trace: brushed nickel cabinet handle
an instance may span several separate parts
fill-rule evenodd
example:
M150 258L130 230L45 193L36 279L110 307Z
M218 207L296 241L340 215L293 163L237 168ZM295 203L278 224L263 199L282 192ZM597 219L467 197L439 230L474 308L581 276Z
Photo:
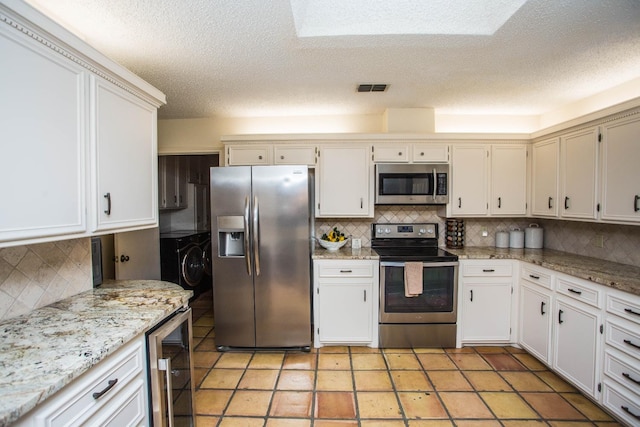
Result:
M102 391L93 393L92 396L95 400L99 399L116 385L118 381L117 377L116 379L110 380L109 379L108 384Z
M103 212L107 215L110 215L111 213L111 197L110 192L107 192L104 196L104 197L107 201L107 209Z

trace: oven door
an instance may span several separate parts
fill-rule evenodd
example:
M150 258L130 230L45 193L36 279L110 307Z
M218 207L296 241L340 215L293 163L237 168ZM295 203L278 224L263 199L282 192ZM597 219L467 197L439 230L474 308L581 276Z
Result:
M404 262L390 262L382 261L380 265L380 323L455 323L457 319L457 288L458 262L435 262L423 263L423 278L422 295L411 297L405 297Z

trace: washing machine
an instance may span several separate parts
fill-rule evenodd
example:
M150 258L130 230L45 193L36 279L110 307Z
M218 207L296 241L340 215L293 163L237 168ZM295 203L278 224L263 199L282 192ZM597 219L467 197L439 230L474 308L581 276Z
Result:
M161 274L161 279L178 284L186 289L194 291L194 298L209 289L211 285L207 285L205 278L205 265L201 239L201 234L193 231L175 231L160 234Z
M207 285L208 289L212 289L212 255L211 234L208 230L207 232L203 232L198 235L199 240L203 255L204 271L203 282Z

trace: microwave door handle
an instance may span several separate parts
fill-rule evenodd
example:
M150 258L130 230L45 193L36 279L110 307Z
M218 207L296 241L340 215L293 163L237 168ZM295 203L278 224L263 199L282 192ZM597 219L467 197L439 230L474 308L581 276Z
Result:
M436 201L437 189L438 183L436 169L435 167L433 170L433 173L434 187L433 194L433 198L434 202Z
M244 218L244 253L246 265L247 272L249 276L252 276L251 256L250 251L250 241L249 230L250 218L249 197L247 196L245 197Z

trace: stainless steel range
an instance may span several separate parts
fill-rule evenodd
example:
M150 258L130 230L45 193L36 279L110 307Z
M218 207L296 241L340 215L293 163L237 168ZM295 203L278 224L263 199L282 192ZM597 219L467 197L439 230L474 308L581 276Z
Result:
M457 294L458 256L438 248L438 226L434 223L417 223L411 224L401 223L372 223L372 248L380 255L380 300L379 333L380 346L384 348L447 347L455 347L457 327Z

